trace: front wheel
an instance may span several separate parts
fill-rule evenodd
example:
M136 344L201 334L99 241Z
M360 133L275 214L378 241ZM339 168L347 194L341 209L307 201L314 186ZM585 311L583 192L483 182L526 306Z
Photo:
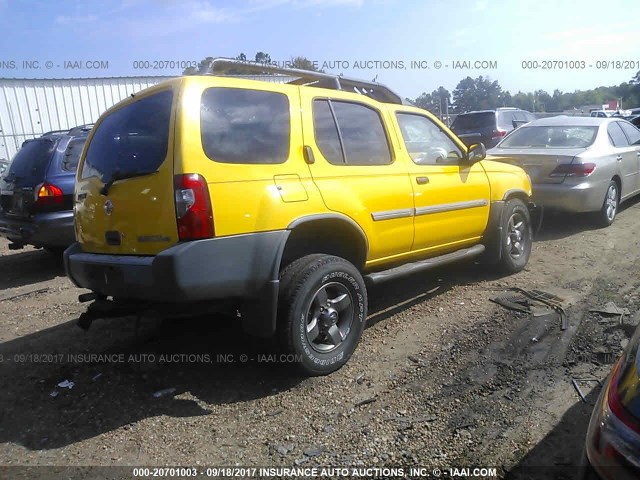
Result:
M611 181L607 189L601 210L597 213L597 220L600 225L604 227L611 225L614 221L617 213L619 202L619 194L618 185L615 181Z
M349 359L357 347L364 329L367 311L367 295L364 281L358 270L346 260L335 256L317 254L303 257L293 262L282 272L280 290L278 327L280 340L288 353L292 354L304 372L309 375L326 375L342 367Z
M532 245L532 230L530 214L526 206L522 200L516 198L506 202L502 219L501 244L501 254L498 267L502 272L511 274L521 271L527 264L530 256Z

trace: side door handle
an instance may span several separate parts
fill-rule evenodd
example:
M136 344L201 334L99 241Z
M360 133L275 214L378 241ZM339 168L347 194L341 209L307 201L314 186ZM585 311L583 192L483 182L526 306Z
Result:
M622 160L622 156L618 155L617 157L616 155L616 160L619 162L623 161Z
M416 177L416 180L417 184L422 185L430 183L428 177L422 176L418 176L420 177Z

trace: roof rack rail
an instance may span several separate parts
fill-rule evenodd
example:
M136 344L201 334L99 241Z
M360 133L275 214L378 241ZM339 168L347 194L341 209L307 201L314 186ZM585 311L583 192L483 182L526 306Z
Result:
M293 68L285 68L274 65L220 57L211 60L204 74L216 75L221 74L230 69L241 70L247 73L263 74L268 73L296 77L285 83L296 85L306 85L331 89L352 91L385 103L404 104L402 97L384 85L374 82L369 82L326 73Z
M87 124L78 126L72 128L68 131L70 135L77 135L81 133L90 131L93 128L94 124L90 123L91 124Z
M42 137L44 137L59 134L63 134L68 132L70 130L66 129L62 129L64 130L55 130L47 132L42 134Z

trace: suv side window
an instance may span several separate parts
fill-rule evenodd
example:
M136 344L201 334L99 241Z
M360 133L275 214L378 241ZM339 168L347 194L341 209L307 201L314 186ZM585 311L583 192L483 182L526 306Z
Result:
M505 127L509 129L513 129L513 122L515 119L514 112L510 111L499 111L498 114L498 126Z
M204 90L201 100L201 136L203 148L207 156L215 162L245 164L275 164L284 163L289 156L290 136L290 121L289 100L283 93L235 88L215 87Z
M392 162L391 152L381 117L374 109L362 104L324 99L326 100L314 100L313 108L314 128L317 143L323 155L330 163L338 165L386 165Z
M86 140L86 138L81 138L83 139L71 140L66 148L62 162L62 168L63 170L71 172L76 170L79 162L80 155Z
M626 137L620 127L618 122L614 122L609 125L607 129L611 143L616 147L625 147L629 145L629 143Z
M419 165L456 164L463 158L463 153L450 137L432 121L426 117L417 114L403 113L398 112L396 115L407 150L412 160Z

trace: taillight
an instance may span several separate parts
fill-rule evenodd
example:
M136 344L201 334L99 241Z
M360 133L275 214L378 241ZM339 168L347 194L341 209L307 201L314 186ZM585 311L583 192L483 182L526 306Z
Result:
M43 206L58 205L62 205L64 200L63 190L52 184L46 183L42 183L36 190L35 201L36 205Z
M506 136L507 132L506 130L499 129L492 131L492 139L501 138L505 136Z
M622 366L624 366L622 362L618 362L613 372L609 388L607 401L610 409L619 420L632 430L640 434L640 421L628 411L626 407L622 403L619 396L619 383L623 370Z
M579 163L575 164L562 164L557 166L549 175L551 177L565 177L563 176L572 177L585 177L591 175L595 171L596 167L596 163Z
M184 174L174 176L174 185L178 234L180 240L193 240L214 237L213 213L207 184L204 178L198 174Z

